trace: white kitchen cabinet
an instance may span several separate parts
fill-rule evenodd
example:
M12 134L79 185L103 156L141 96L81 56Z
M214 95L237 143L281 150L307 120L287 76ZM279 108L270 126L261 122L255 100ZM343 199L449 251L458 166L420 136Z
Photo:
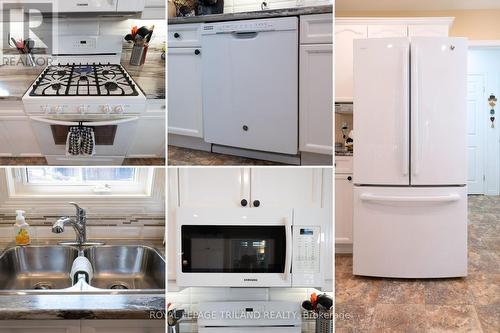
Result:
M202 94L202 82L201 63L202 52L201 48L183 47L177 48L169 48L168 53L168 133L173 134L203 138Z
M143 158L160 157L165 156L165 104L164 100L148 100L146 112L140 118L136 132L135 138L132 143L127 154L127 157L139 157Z
M353 224L353 187L352 174L336 174L335 177L335 244L352 244L353 238L352 239L353 234L352 230Z
M165 12L166 0L146 0L145 3L145 7L142 13L141 18L142 19L165 19Z
M81 333L165 333L166 324L164 320L159 319L157 320L81 320Z
M446 25L440 24L442 25L408 25L408 36L411 37L419 36L428 37L447 37L449 33L449 27Z
M251 205L255 207L258 200L258 207L284 207L291 208L295 207L322 208L322 169L318 168L252 168L250 177L251 191Z
M308 45L300 45L299 86L299 150L307 152L332 155L333 149L333 112L334 107L333 94L333 48L332 44L312 44Z
M179 173L179 205L183 207L243 207L242 200L246 200L246 207L284 207L288 208L299 207L313 207L318 208L322 207L322 169L317 168L194 168L180 168Z
M300 43L303 44L332 44L332 33L333 32L332 25L333 25L332 18L332 14L316 14L314 15L304 15L300 16Z
M406 37L408 33L407 25L399 24L392 25L368 25L368 38L385 38L402 37Z
M0 156L41 156L40 149L29 120L28 116L0 116Z
M0 333L80 333L80 320L11 320L0 320Z
M353 100L353 45L355 39L367 38L368 26L361 24L340 24L336 23L335 28L335 100L338 102L348 102Z
M240 202L244 199L250 202L250 178L249 169L241 168L181 168L179 171L179 206L184 207L242 207Z

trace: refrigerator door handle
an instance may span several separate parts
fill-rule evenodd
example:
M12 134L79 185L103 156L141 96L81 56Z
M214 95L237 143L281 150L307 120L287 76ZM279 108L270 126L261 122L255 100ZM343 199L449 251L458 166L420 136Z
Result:
M359 196L362 201L375 202L452 202L460 200L460 196L457 194L442 195L428 196L399 196L381 195L377 195L369 193L364 193Z
M410 83L409 78L409 50L408 46L403 49L403 67L402 84L403 88L402 107L402 114L401 118L402 126L401 138L402 152L403 157L402 162L402 174L406 176L409 171L409 132L409 87Z
M419 81L418 77L419 73L419 58L418 47L414 44L412 44L412 50L411 59L412 63L411 68L411 84L412 88L411 95L411 121L412 125L411 138L411 161L412 175L416 176L419 171L420 148L419 139Z

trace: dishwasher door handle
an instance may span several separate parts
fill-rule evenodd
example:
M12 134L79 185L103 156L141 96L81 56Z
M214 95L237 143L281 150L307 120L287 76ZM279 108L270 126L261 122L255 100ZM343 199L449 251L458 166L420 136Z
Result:
M243 31L239 32L236 31L232 32L233 37L237 38L238 39L251 39L257 37L257 36L259 32L253 31Z

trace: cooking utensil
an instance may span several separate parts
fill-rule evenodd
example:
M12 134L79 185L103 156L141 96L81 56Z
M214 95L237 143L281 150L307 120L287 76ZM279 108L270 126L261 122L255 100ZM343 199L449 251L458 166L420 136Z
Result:
M308 311L312 311L314 310L314 306L313 305L309 300L306 300L302 302L302 308L303 308Z
M133 42L134 40L134 36L132 34L128 34L123 38L128 42Z
M144 38L148 35L150 31L147 27L143 26L138 29L136 34L142 36Z
M326 294L322 294L317 297L317 304L321 305L324 309L328 310L332 307L333 303L333 299L329 296Z
M150 28L148 35L145 37L146 43L149 43L151 39L155 26L156 25L152 25Z

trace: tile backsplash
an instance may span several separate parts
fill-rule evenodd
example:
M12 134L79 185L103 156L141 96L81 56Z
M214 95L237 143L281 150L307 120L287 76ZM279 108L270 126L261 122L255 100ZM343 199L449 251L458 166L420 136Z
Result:
M98 216L89 214L87 221L87 231L89 239L97 239L102 238L107 239L111 238L142 239L163 239L165 232L165 216L144 214L121 217ZM25 221L30 224L30 228L32 239L74 239L75 235L71 228L61 234L55 234L51 232L51 225L61 216L45 215L32 215L28 214ZM12 227L15 222L15 215L10 215L0 214L0 241L12 241L14 232Z
M262 5L264 1L267 5L267 9L277 9L297 7L315 6L324 5L332 5L334 0L224 0L224 13L231 13L251 11L258 11L262 10Z

